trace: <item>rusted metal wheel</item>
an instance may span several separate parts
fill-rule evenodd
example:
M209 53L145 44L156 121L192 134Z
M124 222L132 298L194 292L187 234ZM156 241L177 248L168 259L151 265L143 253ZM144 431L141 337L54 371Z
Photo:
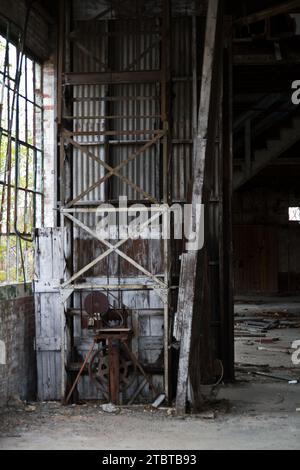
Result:
M102 315L106 314L108 312L109 308L109 303L108 299L106 295L100 292L96 291L94 291L89 294L86 298L84 303L84 307L89 316Z
M89 365L89 375L91 379L95 384L98 389L107 394L109 390L109 363L108 348L106 345L100 347L91 358ZM119 354L120 358L119 369L119 387L121 393L125 391L135 382L137 371L136 366L128 356L127 352L121 345Z

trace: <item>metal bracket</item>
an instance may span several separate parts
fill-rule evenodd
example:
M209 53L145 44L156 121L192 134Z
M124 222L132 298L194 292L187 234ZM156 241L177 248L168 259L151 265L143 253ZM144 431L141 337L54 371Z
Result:
M61 302L64 304L69 298L73 293L74 292L74 288L69 288L67 289L61 288L60 291Z

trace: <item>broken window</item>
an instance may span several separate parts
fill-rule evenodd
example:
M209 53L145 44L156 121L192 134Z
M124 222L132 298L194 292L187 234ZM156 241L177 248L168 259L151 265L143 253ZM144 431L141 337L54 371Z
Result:
M15 26L7 22L5 34L0 35L0 283L11 283L26 282L32 278L33 262L32 232L35 227L40 227L42 223L43 205L43 142L42 73L41 65L23 52L22 35L21 31L17 31Z
M290 207L289 210L289 221L292 222L300 222L300 207Z

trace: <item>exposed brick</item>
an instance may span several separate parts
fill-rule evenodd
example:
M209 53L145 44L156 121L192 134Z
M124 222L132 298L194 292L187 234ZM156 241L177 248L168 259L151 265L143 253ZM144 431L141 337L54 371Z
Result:
M35 327L34 300L32 296L31 296L0 301L0 340L4 342L6 347L6 365L0 365L0 405L4 405L11 396L18 396L22 399L34 399L36 394L36 355L34 349Z

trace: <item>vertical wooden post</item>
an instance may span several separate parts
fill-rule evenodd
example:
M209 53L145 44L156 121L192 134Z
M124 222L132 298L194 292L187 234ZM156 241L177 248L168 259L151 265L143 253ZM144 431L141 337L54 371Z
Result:
M115 405L119 405L119 374L120 370L119 355L119 345L113 344L113 340L109 339L108 342L109 369L109 381L110 401Z
M59 146L60 144L59 153L60 163L59 167L60 173L59 171L60 204L61 208L65 201L65 152L64 137L62 131L62 118L64 110L62 93L63 85L64 62L65 46L65 17L66 7L65 0L61 0L59 7L59 21L58 42L57 46L58 62L57 67L58 65L57 98L57 120L59 136ZM65 363L65 318L65 305L61 298L60 314L61 324L61 329L60 333L61 337L60 345L61 349L61 397L62 403L64 403L66 390ZM64 217L61 215L61 224L63 236L64 239ZM64 248L63 250L63 257L64 255Z
M251 160L251 120L250 118L246 120L245 127L245 164L244 173L246 178L249 178L251 174L252 163Z
M197 207L201 206L203 199L204 178L207 154L212 147L213 150L215 143L215 126L211 119L213 87L215 83L214 71L216 50L218 46L216 43L217 33L217 27L220 10L219 0L209 0L206 24L206 33L205 38L200 101L197 135L195 139L195 156L192 198L192 212L190 220L190 228L196 231L195 216ZM184 292L185 299L183 303L184 307L183 315L178 378L176 402L176 408L177 414L184 414L186 409L187 391L189 372L192 328L194 311L195 291L200 288L202 291L202 285L197 284L196 277L198 271L199 251L191 251L182 255L188 259L189 268L180 279L179 286Z
M162 77L161 86L161 117L165 134L163 140L162 148L163 186L163 200L164 204L169 204L170 177L169 172L170 150L170 125L169 118L170 108L169 104L170 96L170 82L171 78L170 63L171 6L170 0L162 0L162 37L161 60ZM170 364L169 346L170 342L169 311L169 291L164 297L164 383L166 398L168 402L170 398L170 378L169 376ZM170 283L169 275L170 271L170 247L169 240L164 240L164 282L168 287Z
M224 379L230 381L234 380L234 296L233 273L233 267L232 263L233 257L232 226L232 209L233 175L233 143L232 138L233 134L232 123L233 123L232 112L232 16L226 16L224 21L225 31L225 41L223 71L223 244L224 248L223 253L223 307L222 311L223 315L222 320L222 357L224 369Z
M72 199L72 152L71 147L66 151L65 147L64 126L64 114L73 115L72 101L66 103L63 91L63 73L71 71L71 53L69 41L69 37L71 26L71 4L70 0L62 0L60 3L59 16L58 59L58 89L57 98L58 126L60 149L60 209L63 209L69 200ZM66 378L66 368L68 359L69 345L66 340L67 332L67 323L65 313L66 303L70 304L71 300L70 295L62 289L61 320L61 391L62 399L64 401L67 383ZM60 223L63 235L63 256L66 261L66 268L63 274L62 282L66 281L72 274L72 225L69 220L66 220L64 215L61 211L60 216Z
M61 342L60 340L61 346L61 397L62 403L64 403L66 392L67 383L66 378L66 353L65 355L66 349L66 322L65 307L65 303L61 297L60 317L61 319ZM62 255L65 260L65 229L64 218L65 220L64 214L61 214L61 221L62 239L63 237L62 244ZM64 280L65 273L63 271L62 275Z
M192 93L193 99L192 121L193 129L193 140L196 138L198 125L198 73L197 40L197 17L194 15L192 18L192 66L193 86L192 84L193 89ZM195 147L194 145L193 154L193 166L195 163L196 156L195 153Z

